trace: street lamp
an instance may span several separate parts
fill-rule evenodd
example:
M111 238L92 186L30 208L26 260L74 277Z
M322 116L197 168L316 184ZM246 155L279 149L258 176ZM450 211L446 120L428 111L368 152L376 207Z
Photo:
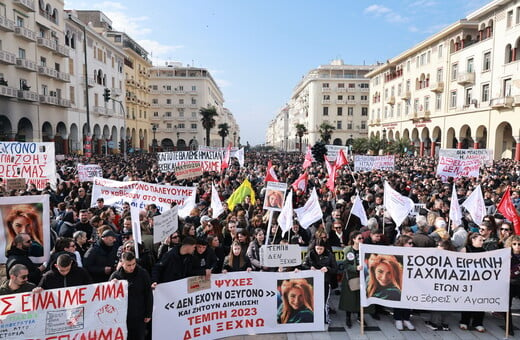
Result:
M382 134L382 138L383 154L384 154L386 147L386 136L387 130L384 128L383 127Z
M236 146L236 138L237 132L235 132L237 131L233 132L233 145Z
M153 139L152 144L152 149L155 154L156 151L156 144L157 146L156 135L157 128L156 124L152 124Z

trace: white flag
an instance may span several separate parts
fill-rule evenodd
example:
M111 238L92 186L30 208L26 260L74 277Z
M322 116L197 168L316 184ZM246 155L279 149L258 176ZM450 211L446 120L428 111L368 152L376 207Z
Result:
M473 222L479 225L482 223L483 218L486 214L486 210L484 201L480 185L478 185L473 191L467 199L463 202L462 207L466 208L470 214L473 220Z
M231 152L230 156L233 157L237 158L241 168L242 167L244 166L244 148L241 148L235 151L231 151Z
M196 207L196 194L197 190L193 190L192 195L186 199L183 205L178 207L178 216L182 218L188 217L192 209Z
M217 218L218 216L224 212L224 210L216 188L212 182L211 202L210 206L212 210L212 216L213 218Z
M297 215L300 224L305 230L313 223L321 219L322 219L323 215L316 191L316 190L313 186L312 192L308 200L303 207L294 210Z
M362 226L367 226L368 222L368 221L365 210L363 206L362 200L360 199L359 195L356 195L351 211L351 213L359 218Z
M455 184L453 184L450 207L449 216L449 217L453 223L454 227L459 227L462 223L462 215L460 206L458 201Z
M404 196L400 194L395 190L385 181L384 186L384 205L386 209L396 224L397 227L399 227L407 216L414 210L414 202L408 197Z
M293 223L293 212L292 195L292 191L291 189L285 200L284 206L283 207L277 219L278 224L280 227L282 231L282 235L283 235L292 227Z

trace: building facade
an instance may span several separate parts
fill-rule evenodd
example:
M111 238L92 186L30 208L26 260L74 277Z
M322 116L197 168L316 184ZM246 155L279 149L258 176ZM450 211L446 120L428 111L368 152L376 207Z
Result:
M435 156L439 148L460 148L469 149L486 148L493 149L495 159L508 158L520 159L520 71L520 7L516 1L495 0L385 63L380 65L367 75L370 80L370 109L369 134L392 141L398 138L406 138L414 144L415 154Z
M326 123L334 127L330 143L337 145L349 145L352 139L367 137L368 133L369 87L369 80L364 77L375 66L359 65L345 65L342 60L335 60L327 65L322 65L308 73L299 83L293 91L290 101L270 124L268 136L273 138L268 140L266 144L289 151L294 150L299 150L299 138L296 134L296 124L302 124L307 128L307 133L302 139L302 144L313 144L321 139L319 128L322 123Z

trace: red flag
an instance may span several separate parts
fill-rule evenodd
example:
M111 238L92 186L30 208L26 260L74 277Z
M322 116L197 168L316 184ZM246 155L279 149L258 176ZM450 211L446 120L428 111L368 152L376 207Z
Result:
M505 217L509 220L513 222L516 235L520 235L520 218L518 215L517 211L512 202L510 194L510 187L508 187L496 209Z
M332 165L330 170L328 179L326 183L327 189L328 187L331 192L334 192L335 183L336 173L336 164L335 164L333 165Z
M294 190L294 191L301 190L302 192L306 192L308 180L308 176L306 172L305 172L291 185Z
M343 149L340 149L337 155L336 162L336 167L339 168L340 168L345 165L348 165L348 161L344 153Z
M221 163L221 170L223 170L229 167L230 156L231 144L228 144L224 158Z
M279 182L279 181L275 172L273 168L271 160L269 160L268 163L265 180L266 182L268 181L275 182Z
M308 144L307 149L307 151L305 155L305 159L303 164L302 167L304 169L305 169L311 166L312 162L312 157L311 148Z
M332 170L332 168L329 161L328 160L326 155L324 155L324 160L327 171L329 175L330 175L330 174Z

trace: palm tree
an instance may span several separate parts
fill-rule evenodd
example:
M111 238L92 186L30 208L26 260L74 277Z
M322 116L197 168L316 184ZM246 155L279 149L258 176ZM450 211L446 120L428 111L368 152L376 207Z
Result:
M412 149L413 147L409 139L404 137L402 138L397 138L394 140L390 141L387 147L386 151L391 153L392 154L405 154L407 151Z
M366 138L357 138L352 141L352 152L355 154L366 154L368 151L368 139Z
M295 124L296 134L299 138L299 144L300 154L302 151L302 137L307 133L307 129L305 125L303 124Z
M334 126L330 125L329 123L323 122L319 127L319 131L322 141L326 143L324 144L329 144L330 138L331 140L332 131L335 129Z
M229 125L226 123L221 123L223 124L218 124L218 133L220 137L221 135L222 141L222 147L226 146L225 145L225 136L226 138L229 134Z
M367 147L368 145L368 150L372 152L372 154L377 155L378 155L379 151L379 150L383 148L383 144L381 140L378 136L372 136L368 141Z
M218 114L215 107L211 106L213 107L205 108L200 108L199 113L202 117L201 120L203 128L206 130L206 146L210 146L210 130L215 127L216 122L214 118L214 117L218 116Z

